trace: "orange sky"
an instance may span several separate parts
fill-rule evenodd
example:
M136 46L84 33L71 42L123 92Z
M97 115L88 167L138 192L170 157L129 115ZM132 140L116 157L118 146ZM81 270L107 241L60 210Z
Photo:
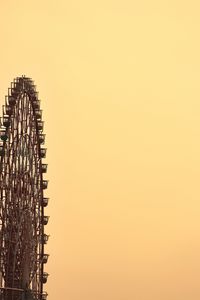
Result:
M51 0L17 1L5 0L0 5L0 89L1 105L13 78L24 74L33 78L37 85L42 104L48 154L48 170L49 188L46 194L51 198L47 213L51 216L46 231L51 236L46 251L51 254L46 270L50 275L46 287L50 300L64 299L74 300L199 300L200 296L200 129L200 33L199 1L171 0L167 1L153 0L103 0L99 1L85 0Z

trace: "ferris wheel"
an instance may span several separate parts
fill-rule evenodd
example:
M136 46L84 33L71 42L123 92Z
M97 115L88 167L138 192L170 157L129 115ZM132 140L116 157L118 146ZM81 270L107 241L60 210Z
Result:
M48 186L48 180L44 179L44 175L47 171L47 164L42 162L42 159L46 157L46 148L44 147L45 135L43 132L42 110L40 108L40 103L34 82L29 78L24 76L14 79L8 91L1 119L0 136L0 300L46 300L48 294L43 290L43 286L47 281L48 273L45 272L45 264L47 263L49 255L45 253L45 246L49 237L45 232L44 227L47 225L49 217L44 214L45 207L48 205L48 199L45 195L45 191Z

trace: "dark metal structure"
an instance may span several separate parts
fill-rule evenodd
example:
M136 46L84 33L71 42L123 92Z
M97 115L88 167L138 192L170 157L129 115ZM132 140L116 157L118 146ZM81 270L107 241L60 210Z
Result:
M45 141L45 136L43 129L42 113L35 85L31 79L24 76L17 78L11 83L3 110L3 116L1 117L0 138L0 300L46 300L47 294L43 289L43 284L46 283L48 275L44 270L44 266L49 258L44 249L49 237L44 233L44 227L48 222L49 217L44 215L44 209L48 204L48 198L45 197L44 192L48 185L48 181L43 178L44 174L47 170L47 165L41 161L46 155L46 149L43 145Z

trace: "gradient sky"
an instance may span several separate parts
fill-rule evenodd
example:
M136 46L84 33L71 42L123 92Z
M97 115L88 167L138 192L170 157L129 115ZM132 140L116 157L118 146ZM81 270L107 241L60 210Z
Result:
M196 0L171 0L167 1L153 0L100 0L25 0L0 0L0 104L4 104L4 97L13 78L24 74L33 78L37 86L42 103L46 137L49 187L47 194L51 199L46 213L51 216L46 231L51 235L46 251L51 254L46 270L50 275L46 286L51 300L199 300L200 296L200 110L200 3Z

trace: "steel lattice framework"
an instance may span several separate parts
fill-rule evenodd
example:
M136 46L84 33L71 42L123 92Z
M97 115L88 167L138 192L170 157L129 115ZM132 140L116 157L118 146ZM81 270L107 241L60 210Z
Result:
M46 283L48 275L44 270L44 266L47 262L48 256L44 251L44 247L48 240L48 235L45 234L44 227L48 222L49 217L44 215L44 209L48 204L48 199L44 195L44 191L48 185L48 181L43 179L44 174L47 170L47 164L43 163L42 159L46 157L46 149L43 145L45 140L45 135L43 131L42 111L34 83L30 78L23 76L17 78L11 83L3 110L3 116L1 117L0 138L0 300L45 300L48 294L43 291L43 284Z

